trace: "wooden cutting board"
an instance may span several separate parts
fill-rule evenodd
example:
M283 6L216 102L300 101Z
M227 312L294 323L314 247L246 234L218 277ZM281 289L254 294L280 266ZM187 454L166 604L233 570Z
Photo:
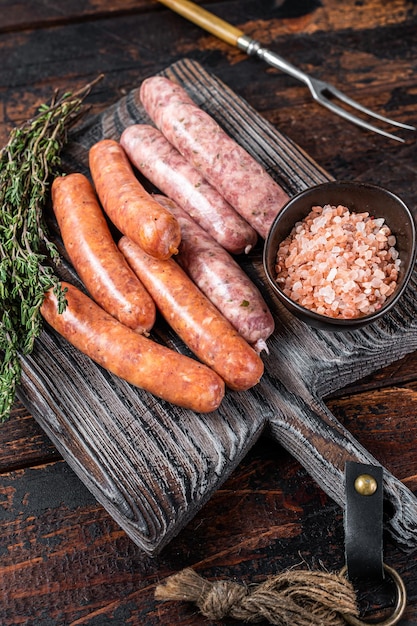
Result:
M261 434L269 434L301 463L326 493L343 507L344 503L344 467L347 460L379 464L332 415L321 398L417 349L417 306L416 271L407 291L394 312L385 319L365 328L348 333L326 332L313 329L294 318L272 299L262 268L262 248L260 244L243 263L246 270L262 291L276 319L276 330L269 342L269 355L264 354L265 376L256 387L245 393L228 392L220 408L213 413L202 415L170 405L126 383L99 367L50 329L44 330L32 354L23 359L23 376L18 395L83 482L137 545L151 555L157 554L184 526L228 477ZM208 112L241 144L255 157L290 195L314 184L332 179L312 159L260 116L245 102L215 77L191 60L183 60L166 69L163 74L183 85L195 101ZM88 147L103 137L117 139L128 124L149 120L140 105L138 84L129 94L99 116L90 118L73 134L64 158L65 170L87 172ZM407 551L417 546L417 499L401 482L385 470L386 528L394 540ZM152 336L185 354L190 352L163 322L158 321ZM69 265L63 262L62 277L77 283L78 279Z

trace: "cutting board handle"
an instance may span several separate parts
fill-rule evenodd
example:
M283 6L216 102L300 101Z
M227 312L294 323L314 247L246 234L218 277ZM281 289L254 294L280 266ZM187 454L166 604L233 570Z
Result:
M285 398L285 409L278 409L269 420L270 434L298 460L326 493L344 509L346 500L345 493L345 462L350 461L380 466L380 462L371 455L333 415L322 400L311 396L309 401L307 396L301 400L299 396ZM413 550L417 547L417 498L404 484L383 467L384 487L384 522L387 530L399 546L406 551Z

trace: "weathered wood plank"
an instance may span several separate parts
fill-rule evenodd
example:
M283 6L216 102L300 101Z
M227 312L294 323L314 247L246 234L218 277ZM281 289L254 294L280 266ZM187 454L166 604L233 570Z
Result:
M67 24L73 21L82 21L126 14L143 12L154 9L155 5L151 0L122 0L115 3L110 0L89 1L81 3L76 0L60 1L52 4L41 2L32 2L21 0L17 2L10 2L2 1L1 5L2 15L0 26L0 34L4 32L15 32L21 30L31 30L48 27L52 27L58 24Z
M67 347L65 341L51 333L44 333L34 354L25 360L22 399L80 477L138 545L152 554L162 548L196 512L230 474L266 427L308 470L324 490L343 506L344 499L344 462L349 459L377 462L332 415L320 399L335 389L403 356L417 347L417 336L414 319L413 283L402 302L402 308L383 321L360 331L340 335L314 331L294 319L273 302L266 288L260 260L255 254L245 268L266 294L277 321L277 329L270 343L270 354L265 357L266 374L255 389L245 394L228 393L222 407L211 416L201 416L167 406L115 379ZM167 69L165 74L183 84L199 104L218 119L228 132L250 151L291 195L311 184L327 179L328 175L285 137L279 134L228 88L192 61L182 61ZM134 91L97 119L92 118L74 134L71 149L65 153L69 170L85 168L88 148L102 136L118 138L126 125L146 118L138 100L138 90ZM394 514L387 524L396 539L406 545L414 545L417 502L403 484L386 472L386 497L391 502ZM163 331L164 340L181 349L181 345L171 333ZM65 385L61 385L62 371L66 374Z
M417 368L417 351L405 356L405 357L350 384L324 398L325 404L343 424L346 411L354 412L355 407L365 399L367 405L371 407L375 404L379 406L379 397L384 391L383 400L393 407L392 411L397 415L403 415L408 420L413 413L412 401L404 413L401 395L405 394L407 402L409 392L414 390ZM16 401L9 420L1 425L0 452L0 471L5 472L53 461L61 457L55 447L20 401ZM357 419L352 418L346 425L355 437L360 440L365 431L364 446L372 451L372 443L375 443L375 432L372 428L371 412L362 420L358 414ZM413 466L412 457L414 449L412 445L411 448L403 447L406 456L400 455L400 462L407 460ZM391 415L380 416L388 436L391 425ZM404 472L397 470L392 472L402 479ZM376 395L371 402L366 398L375 391ZM385 464L384 455L375 454ZM400 425L395 425L394 429L400 428ZM412 492L417 490L413 485ZM401 404L397 409L397 402ZM384 419L388 420L385 426ZM376 431L380 430L377 424Z
M185 56L204 61L208 67L216 65L216 74L268 119L288 134L333 175L378 177L388 175L376 169L390 153L394 167L398 146L352 127L313 102L306 88L291 78L237 51L194 27L157 4L156 10L137 15L117 16L91 24L79 23L36 30L36 38L30 31L19 34L20 46L16 46L16 34L0 35L0 51L4 60L0 69L0 122L0 144L6 140L6 130L27 118L54 88L74 89L103 71L106 79L94 90L92 101L98 106L115 102L127 90L139 84L144 77L158 71ZM416 70L415 11L403 0L394 3L391 20L383 16L380 2L365 3L360 7L352 0L345 4L341 13L339 3L332 0L319 7L314 3L298 16L292 18L291 3L285 3L275 18L273 8L250 7L250 18L242 23L242 13L233 2L212 5L222 16L248 28L249 34L264 36L263 40L294 63L320 77L340 85L364 104L405 121L412 121L415 116L416 97L411 87ZM333 139L336 134L342 139L343 155L335 148ZM390 42L389 59L386 52L386 40ZM354 148L354 161L348 160ZM397 42L401 32L401 45Z
M249 583L262 581L267 575L293 567L310 567L337 571L343 564L343 522L340 510L320 489L299 465L273 442L263 439L251 450L228 480L160 556L151 559L132 542L91 495L65 463L60 462L3 475L1 486L0 515L1 546L0 575L2 594L0 609L0 623L4 626L21 623L42 626L46 623L91 626L124 625L130 622L150 626L165 624L201 626L204 621L191 605L178 603L157 603L152 595L157 581L182 568L190 565L209 578L226 578ZM389 543L386 547L387 563L395 563L409 591L409 604L406 615L412 620L415 616L417 569L408 565L409 558ZM371 414L363 427L370 431L376 427L376 420ZM234 626L235 622L226 619L223 626ZM402 403L399 393L397 405Z
M415 382L417 369L417 354L413 352L401 359L384 368L375 371L371 374L360 379L330 394L328 398L329 400L340 397L358 394L370 390L387 388L391 386L394 387L406 387L407 384Z
M153 596L155 582L185 566L193 565L210 578L226 577L249 582L262 580L269 573L299 564L332 570L342 564L343 534L339 507L334 505L299 464L274 442L261 437L225 483L158 557L150 559L134 544L73 475L74 484L62 470L40 469L37 480L26 481L26 470L14 473L11 488L25 495L9 510L2 490L0 505L0 587L2 591L0 622L3 626L61 624L125 626L129 623L155 625L212 626L187 604L155 603ZM141 17L115 17L102 23L100 33L89 42L88 29L71 26L71 36L64 27L47 28L51 45L45 46L43 33L21 31L19 38L0 34L0 144L13 124L30 116L36 105L49 97L55 86L76 88L97 74L102 65L107 75L92 99L99 109L108 106L144 78L184 56L200 60L300 146L335 177L359 178L388 185L415 208L417 172L416 143L411 136L404 147L353 128L311 102L302 86L244 57L159 7L155 11L167 18L146 21L149 31L141 28ZM272 46L291 60L343 86L347 84L354 97L397 118L415 122L416 98L415 83L417 50L415 4L402 0L389 3L373 0L362 3L349 0L342 7L339 0L275 2L203 2L237 24L248 25L252 33L268 33L268 21L274 17ZM333 415L415 492L415 461L402 431L417 419L409 388L415 392L416 352L334 393L328 403ZM389 543L386 547L386 562L396 567L406 583L409 600L404 619L417 622L417 571L414 560ZM20 457L25 468L25 437L30 420L20 406L18 423L1 426L1 452L16 468ZM33 441L40 429L32 422L28 444L35 463L55 448L40 435L38 458ZM98 67L84 71L84 66L72 52L89 43ZM51 503L49 491L62 493L62 502L45 509L42 501ZM392 425L393 441L401 434L401 450L395 451L389 437ZM15 2L2 2L2 23ZM150 42L145 69L140 65L145 43ZM376 76L386 62L391 74L384 73L385 85ZM389 396L372 393L381 381ZM39 3L25 2L27 12L34 11ZM154 34L163 24L165 41ZM341 26L337 33L325 23ZM61 479L69 491L59 491ZM225 619L224 626L234 626L236 622ZM76 9L80 16L89 2ZM378 445L381 427L384 446Z
M33 465L37 465L60 458L59 453L45 434L27 410L20 402L16 401L9 420L5 423L0 425L1 432L0 443L0 473L11 471L15 469L19 469Z
M392 3L389 15L378 0L372 0L360 5L352 0L345 3L335 11L335 3L328 2L322 3L312 0L298 0L292 4L272 1L263 2L263 7L256 7L259 17L268 16L268 24L263 23L256 27L261 39L265 32L270 40L289 32L296 33L302 31L313 33L320 29L337 31L348 28L362 29L377 25L385 26L389 25L404 24L404 18L411 18L414 10L406 0L398 0ZM91 18L100 19L105 16L117 16L124 13L142 13L146 11L169 11L152 0L119 0L116 4L110 0L89 1L81 3L77 0L60 0L51 5L47 3L34 3L27 0L16 2L9 0L1 0L2 20L0 26L0 32L15 31L25 28L33 29L55 24ZM245 13L254 14L253 6L249 12L242 9L237 13L233 2L210 0L204 3L200 0L195 0L196 4L204 4L214 13L241 26L247 23L247 28L251 28L254 20L245 18Z

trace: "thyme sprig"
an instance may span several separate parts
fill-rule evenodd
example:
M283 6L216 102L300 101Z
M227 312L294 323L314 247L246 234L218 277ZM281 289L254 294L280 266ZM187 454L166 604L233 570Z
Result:
M56 92L50 103L42 104L33 118L11 131L8 142L0 152L0 353L2 360L0 366L0 423L8 419L15 397L16 389L21 379L20 355L30 354L42 328L40 309L45 291L53 287L58 298L61 310L65 307L65 296L55 269L59 262L59 254L54 244L49 238L44 216L51 180L59 171L61 164L61 151L67 141L68 130L83 114L82 103L99 78L75 93L67 92L60 96Z

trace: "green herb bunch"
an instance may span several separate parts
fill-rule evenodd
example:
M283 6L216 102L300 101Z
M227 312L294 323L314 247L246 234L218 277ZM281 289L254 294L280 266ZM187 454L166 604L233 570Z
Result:
M42 328L41 307L45 291L53 287L62 311L65 306L65 295L61 288L55 269L59 261L59 253L48 237L44 213L51 181L58 173L61 163L60 154L67 140L68 130L81 115L81 106L93 83L78 92L55 95L51 103L42 105L39 109L36 116L11 132L9 140L0 153L0 325L0 422L5 421L9 415L21 377L20 355L30 354Z

